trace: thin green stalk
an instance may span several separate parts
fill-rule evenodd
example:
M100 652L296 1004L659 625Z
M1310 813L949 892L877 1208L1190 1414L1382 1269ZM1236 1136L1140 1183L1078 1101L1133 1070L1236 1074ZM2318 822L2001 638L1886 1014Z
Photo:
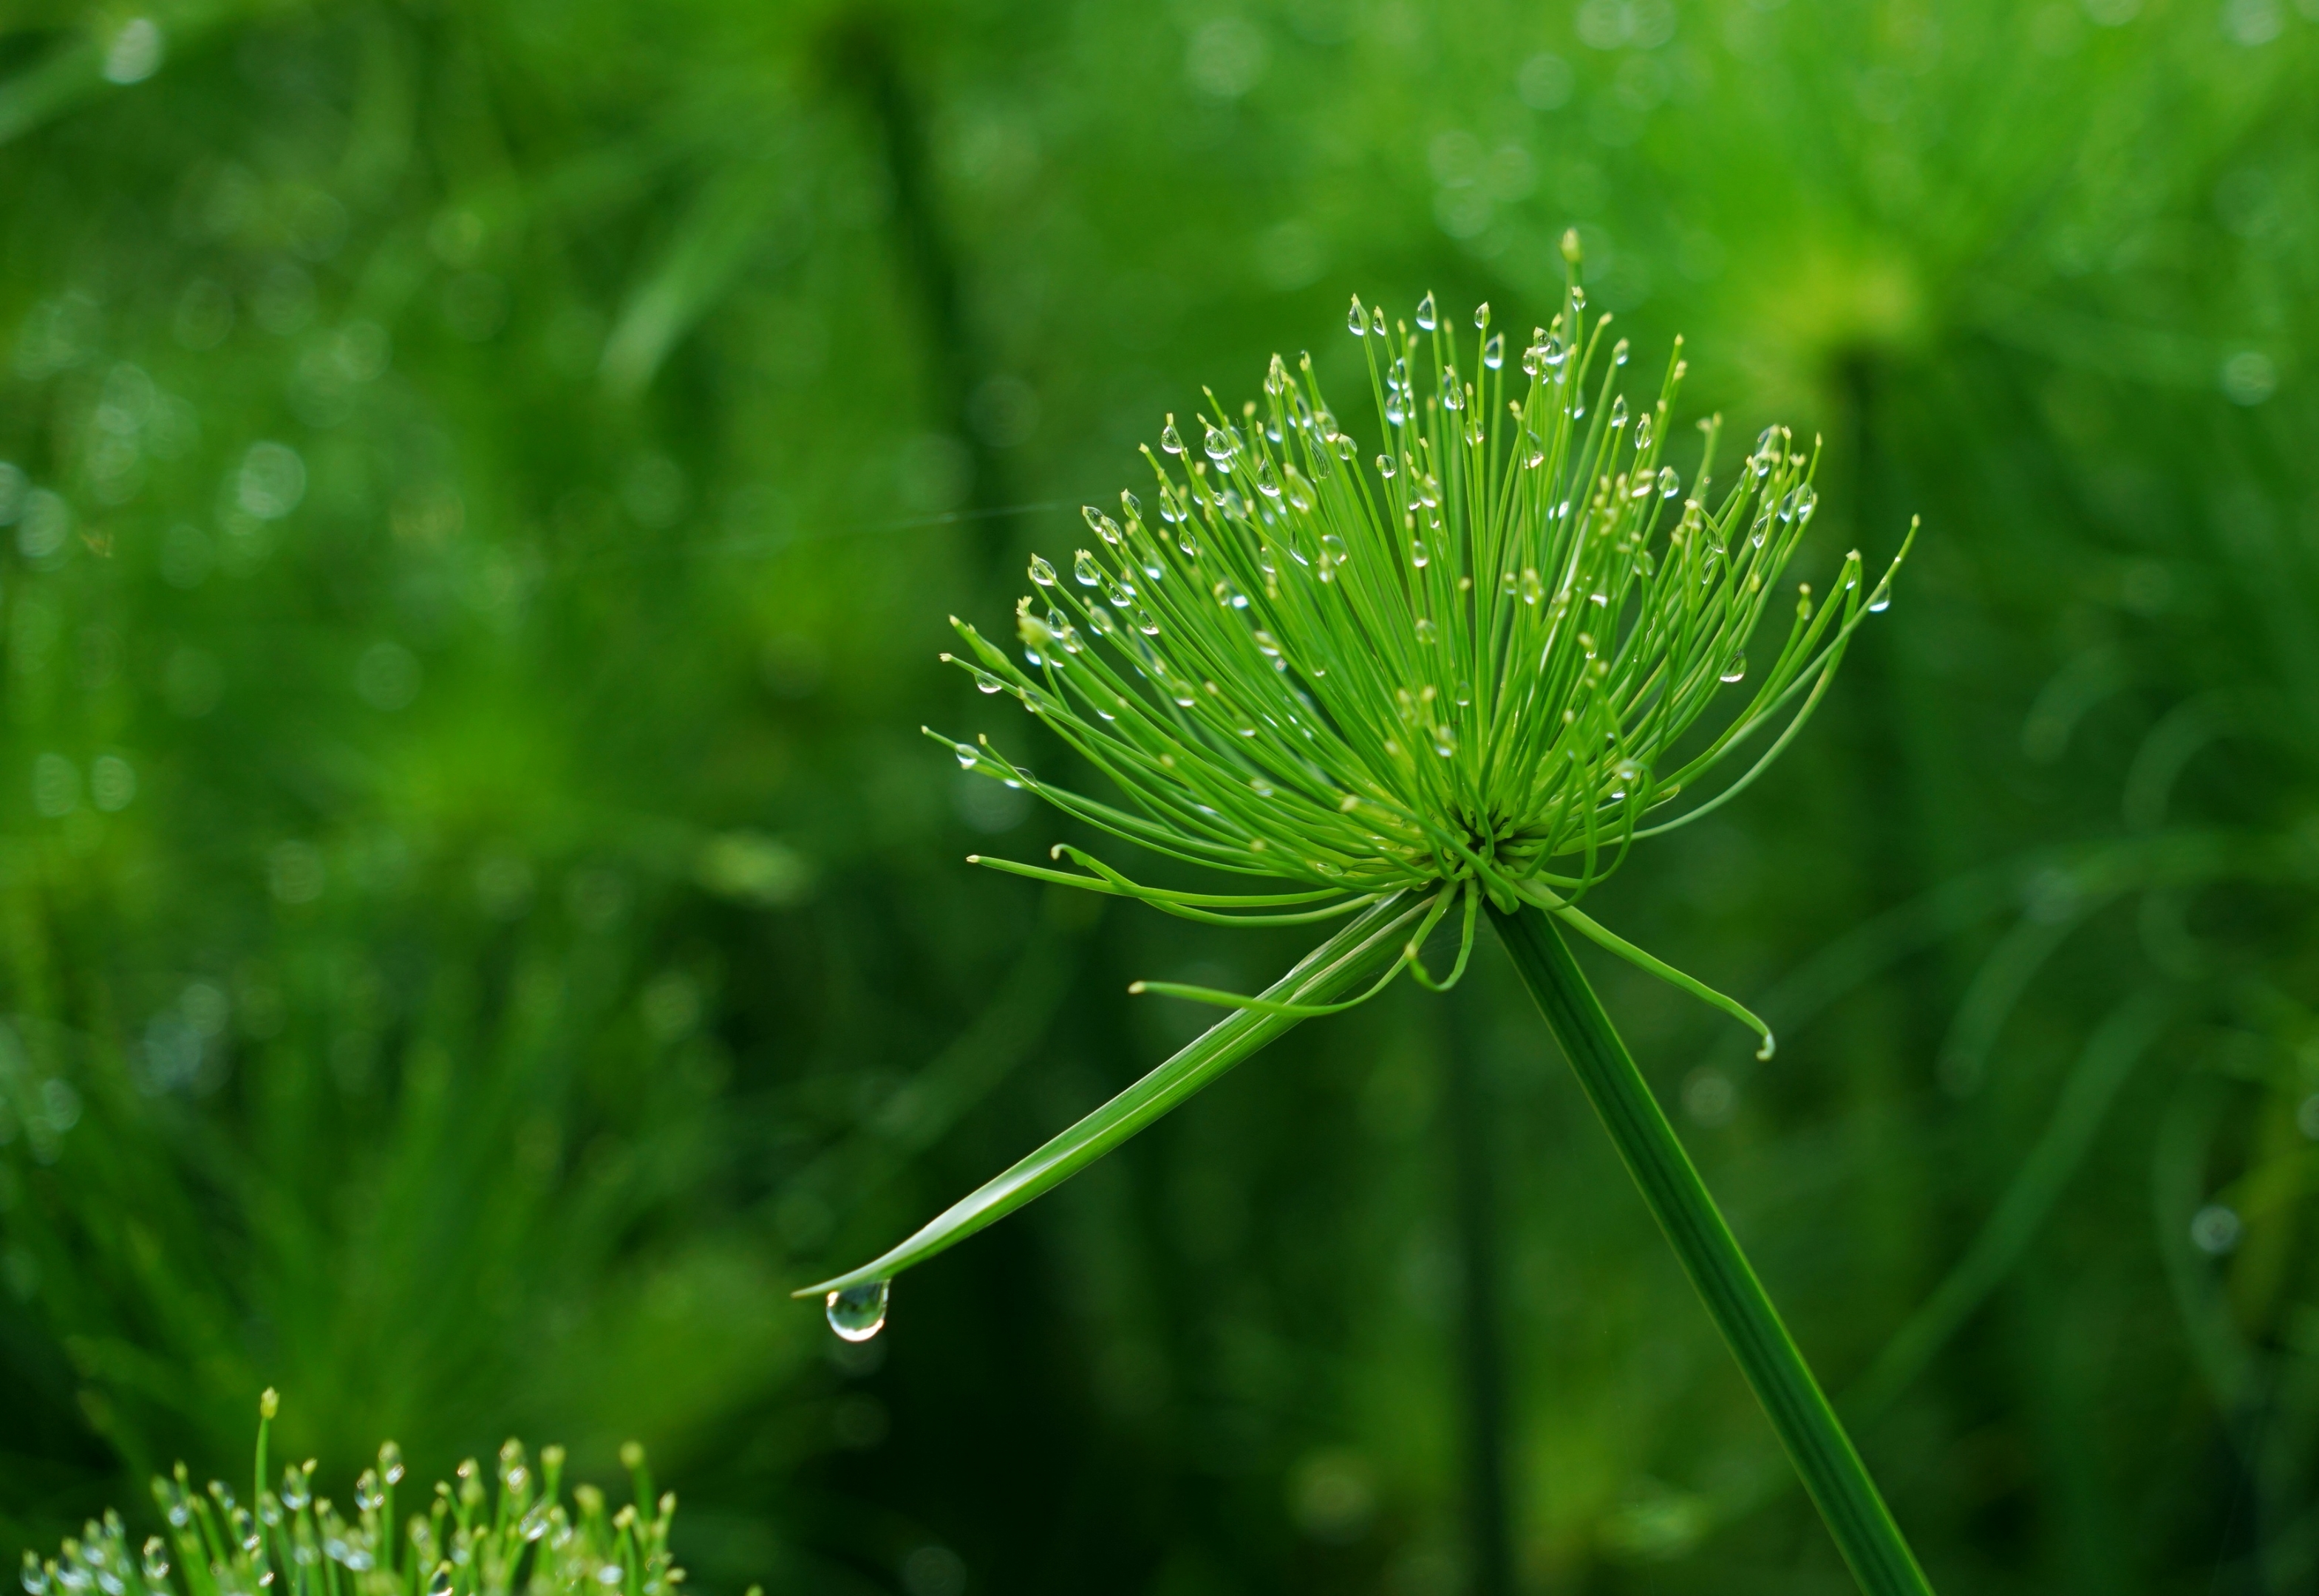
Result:
M1830 1405L1614 1027L1548 915L1535 906L1507 913L1492 907L1500 935L1647 1203L1765 1410L1854 1576L1869 1596L1931 1596L1931 1587Z

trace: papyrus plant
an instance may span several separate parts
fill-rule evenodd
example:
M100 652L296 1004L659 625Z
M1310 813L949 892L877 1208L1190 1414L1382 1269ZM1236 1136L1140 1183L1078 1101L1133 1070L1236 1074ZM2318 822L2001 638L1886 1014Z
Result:
M271 1389L263 1394L250 1497L244 1502L224 1481L194 1487L183 1463L152 1487L167 1533L149 1536L137 1547L118 1512L90 1522L51 1559L25 1551L20 1579L25 1596L675 1596L685 1578L667 1546L675 1497L654 1498L642 1448L631 1443L621 1450L636 1492L635 1503L609 1510L601 1491L583 1483L564 1498L562 1447L544 1447L535 1463L518 1441L505 1443L487 1475L474 1458L429 1491L401 1491L405 1471L400 1448L389 1441L356 1480L343 1506L318 1491L313 1460L284 1466L277 1487L269 1480L268 1441L277 1398Z
M1782 580L1814 513L1816 454L1774 426L1719 480L1717 419L1696 449L1676 449L1674 406L1685 369L1679 340L1653 401L1636 407L1619 390L1629 354L1574 281L1560 313L1513 346L1482 306L1467 337L1423 300L1410 328L1354 301L1349 329L1364 342L1378 431L1367 446L1341 424L1304 359L1273 359L1259 400L1165 427L1147 500L1123 492L1116 516L1088 507L1089 544L1063 560L1033 559L1011 651L958 621L962 665L986 693L1013 697L1118 790L1099 798L1037 777L987 738L951 744L962 766L1037 794L1094 829L1154 854L1259 884L1254 891L1181 891L1136 879L1124 859L1058 843L1051 866L982 859L1013 874L1135 898L1166 913L1210 923L1339 927L1259 996L1150 981L1135 988L1222 1005L1232 1014L1117 1097L871 1263L815 1286L841 1334L875 1333L889 1280L1081 1169L1298 1021L1362 1003L1403 972L1442 988L1463 974L1485 908L1865 1585L1881 1592L1926 1588L1871 1481L1558 933L1564 925L1731 1014L1773 1040L1751 1012L1599 925L1579 906L1636 844L1729 802L1775 758L1820 700L1855 628L1888 601L1891 570L1871 584L1854 551L1823 593ZM1445 921L1456 924L1455 958L1437 978L1422 951Z

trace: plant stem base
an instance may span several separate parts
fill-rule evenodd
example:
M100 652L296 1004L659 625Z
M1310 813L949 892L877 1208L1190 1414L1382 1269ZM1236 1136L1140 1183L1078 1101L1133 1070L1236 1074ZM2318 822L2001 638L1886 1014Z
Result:
M1541 909L1528 906L1511 915L1491 910L1499 934L1647 1203L1761 1402L1854 1577L1870 1596L1931 1596L1931 1587L1845 1432L1617 1032L1551 919Z

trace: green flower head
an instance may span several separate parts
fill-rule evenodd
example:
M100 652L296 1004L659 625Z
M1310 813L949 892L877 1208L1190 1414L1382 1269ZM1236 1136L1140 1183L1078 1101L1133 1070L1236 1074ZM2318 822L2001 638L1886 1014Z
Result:
M1349 326L1367 352L1377 431L1361 441L1323 396L1310 359L1272 359L1260 400L1163 430L1149 502L1123 492L1117 516L1087 508L1090 543L1062 562L1035 557L1016 618L1020 656L955 621L970 654L956 657L987 693L1012 695L1120 789L1110 802L1040 780L985 739L952 744L962 766L1030 790L1092 826L1167 856L1271 884L1261 892L1188 893L1146 886L1075 846L1053 851L1077 870L981 860L1019 874L1127 896L1197 920L1271 924L1323 921L1407 892L1431 895L1424 916L1379 986L1405 968L1434 986L1418 951L1443 916L1462 913L1461 972L1479 899L1543 906L1592 937L1763 1028L1747 1012L1612 936L1574 906L1643 839L1697 819L1741 791L1783 748L1824 692L1854 627L1889 601L1891 570L1869 588L1854 551L1823 595L1780 582L1814 514L1816 457L1781 426L1765 428L1724 486L1714 481L1719 417L1700 422L1701 446L1676 450L1673 408L1686 368L1678 338L1653 401L1637 405L1619 390L1630 352L1573 282L1560 312L1514 349L1482 305L1466 338L1425 297L1409 327L1353 301ZM1142 988L1246 1008L1264 1000L1151 982ZM1785 621L1775 644L1752 641L1772 609ZM1744 754L1738 774L1702 795L1705 780Z

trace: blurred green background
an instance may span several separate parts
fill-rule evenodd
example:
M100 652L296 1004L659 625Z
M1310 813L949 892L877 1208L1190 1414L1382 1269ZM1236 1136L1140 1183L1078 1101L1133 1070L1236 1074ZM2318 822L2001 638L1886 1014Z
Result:
M2300 1592L2319 1578L2319 1284L2306 1235L2319 1092L2319 5L2309 0L1829 1L893 3L10 5L0 34L0 1555L54 1538L175 1457L235 1477L261 1384L283 1389L282 1444L339 1486L392 1434L424 1478L519 1431L601 1479L633 1435L682 1497L679 1553L708 1589L827 1592L1834 1592L1849 1587L1742 1383L1495 952L1450 1000L1404 989L1358 1018L1316 1023L1051 1198L902 1281L883 1337L847 1348L788 1290L882 1246L1155 1062L1214 1015L1123 991L1135 976L1262 982L1303 944L1202 929L969 870L973 848L1029 857L1070 830L924 743L920 722L1058 757L934 661L952 611L1001 627L1030 548L1067 554L1169 411L1251 396L1268 354L1310 347L1358 434L1347 296L1547 318L1568 225L1647 369L1684 332L1692 405L1827 438L1815 568L1926 526L1899 592L1806 737L1748 800L1641 852L1599 900L1611 924L1766 1013L1783 1047L1761 1067L1735 1027L1621 966L1599 978L1944 1591Z

